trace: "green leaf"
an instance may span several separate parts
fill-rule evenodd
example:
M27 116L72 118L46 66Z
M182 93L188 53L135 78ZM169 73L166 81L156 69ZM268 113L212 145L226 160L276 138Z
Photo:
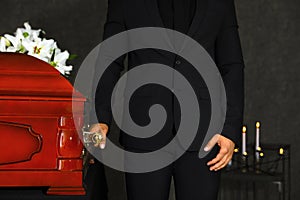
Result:
M71 54L68 59L69 60L73 60L77 58L79 56L75 54Z
M54 67L58 66L57 65L55 62L51 61L48 63Z
M24 54L25 52L26 54L26 50L24 46L22 44L19 51L19 52Z
M24 32L23 35L26 39L29 35L29 33L28 32Z

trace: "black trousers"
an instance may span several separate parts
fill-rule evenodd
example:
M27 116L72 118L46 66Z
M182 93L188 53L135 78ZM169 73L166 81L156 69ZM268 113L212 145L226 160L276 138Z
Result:
M181 157L165 168L156 171L145 173L125 173L127 196L128 200L168 200L169 196L170 187L172 176L174 180L176 200L217 200L218 194L220 175L219 171L215 172L210 171L207 162L214 158L219 153L219 147L216 145L207 156L201 159L198 156L198 152L194 151L186 151ZM128 151L143 152L143 150L139 149L127 148ZM125 161L130 163L130 159Z
M88 169L84 179L84 183L86 188L87 195L86 193L87 199L88 200L107 200L108 198L108 190L106 178L105 173L104 166L102 163L95 159L95 164L89 164Z

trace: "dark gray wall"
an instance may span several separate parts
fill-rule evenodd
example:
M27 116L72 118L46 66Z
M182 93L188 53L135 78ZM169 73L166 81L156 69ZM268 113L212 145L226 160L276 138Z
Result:
M299 186L300 171L298 170L300 166L299 147L300 140L298 127L300 126L300 117L298 104L300 100L300 77L300 46L300 26L300 0L254 0L248 1L236 0L240 29L240 33L246 66L245 70L246 78L246 92L245 123L249 128L249 139L253 141L254 123L259 119L262 123L262 141L266 143L286 143L292 145L292 200L300 199L300 194L296 192ZM0 0L0 34L11 33L25 21L29 21L33 27L45 30L48 38L55 38L63 49L67 49L80 56L73 62L76 70L86 55L101 39L106 12L106 0L4 0ZM124 196L123 179L122 174L107 168L111 200L120 200ZM115 127L113 132L118 132Z
M294 0L288 0L284 1L278 0L255 0L249 1L237 0L236 2L240 27L240 33L246 66L245 70L246 82L246 91L245 122L249 127L251 131L250 140L253 140L254 129L256 120L262 121L262 142L269 143L286 143L292 145L292 200L300 199L300 195L297 191L299 187L300 168L300 148L299 144L300 140L299 132L300 120L299 106L300 100L300 35L300 11L300 1Z
M57 41L60 48L69 50L70 53L78 55L77 59L71 62L74 66L76 71L80 64L91 49L101 41L103 25L106 14L107 1L101 0L65 0L61 1L57 0L0 0L0 24L0 34L9 33L13 33L17 27L22 27L24 22L29 21L33 29L34 28L40 28L46 32L45 38L53 38Z

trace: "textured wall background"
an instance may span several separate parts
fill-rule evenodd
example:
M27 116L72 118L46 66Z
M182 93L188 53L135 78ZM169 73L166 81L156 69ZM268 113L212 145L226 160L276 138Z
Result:
M254 0L248 1L236 0L240 31L245 60L246 90L245 123L249 128L249 139L253 142L254 124L256 120L262 121L262 142L269 143L286 143L292 145L292 200L300 199L300 195L297 191L299 184L300 173L299 169L300 165L300 138L299 134L300 118L299 108L300 98L300 27L300 0ZM30 0L0 0L0 35L13 32L18 27L22 26L24 21L29 21L34 28L40 28L46 31L46 38L55 38L63 49L67 49L79 56L72 64L77 68L87 54L101 39L106 12L106 0L100 0ZM110 192L110 199L115 200L124 199L123 177L120 173L107 168ZM115 131L117 136L117 128L113 127Z
M45 38L53 38L58 42L59 46L62 50L67 49L70 53L78 55L78 58L72 62L74 65L76 70L89 51L101 41L103 25L106 14L106 2L103 0L65 0L61 1L57 0L8 0L0 0L0 34L9 33L13 33L17 27L22 27L24 22L29 21L33 28L40 28L46 32Z
M297 191L299 187L299 183L300 173L299 169L300 165L300 148L299 144L300 140L299 132L300 118L299 108L300 98L300 35L300 15L299 10L300 6L300 2L296 0L292 0L282 1L278 0L248 1L237 0L236 2L240 27L240 31L246 67L245 71L246 83L245 122L249 127L253 135L249 137L253 142L254 129L256 120L262 121L262 142L269 143L284 143L291 144L292 148L291 156L292 160L292 200L300 199L300 195Z

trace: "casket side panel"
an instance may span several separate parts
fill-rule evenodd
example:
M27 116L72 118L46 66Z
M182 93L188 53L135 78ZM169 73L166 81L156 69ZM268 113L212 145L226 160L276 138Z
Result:
M42 139L40 134L35 133L29 125L13 123L8 122L0 121L0 147L5 151L0 156L0 165L30 161L34 155L40 152L42 145Z
M0 100L0 126L0 137L2 142L0 142L0 148L5 150L6 154L0 158L0 170L37 169L57 169L61 168L60 163L65 163L69 161L60 161L59 158L68 159L79 159L82 151L82 144L80 140L79 134L74 126L61 126L61 119L68 119L77 122L77 127L82 127L83 121L83 102L74 102L79 106L74 106L74 116L72 114L72 102L64 100L40 101L42 100L27 101L5 100ZM39 146L31 140L27 138L26 140L22 139L22 141L15 139L21 137L27 137L26 132L30 132L29 129L39 138ZM24 159L17 158L12 156L9 161L8 156L22 154L27 154L31 151L31 157ZM33 150L32 144L34 143L36 149ZM16 126L9 126L6 124L13 124ZM6 161L1 161L2 159L6 159ZM25 147L28 149L24 152ZM19 145L23 145L19 149ZM10 134L5 133L10 131ZM77 118L73 120L73 117Z

